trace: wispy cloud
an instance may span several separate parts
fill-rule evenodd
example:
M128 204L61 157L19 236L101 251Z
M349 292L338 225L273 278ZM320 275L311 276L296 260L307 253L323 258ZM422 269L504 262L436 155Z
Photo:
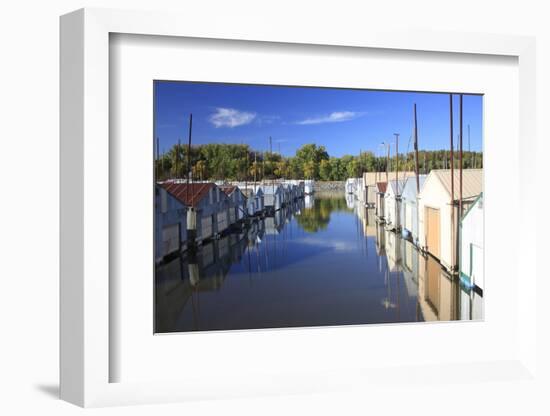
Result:
M301 238L296 240L295 242L299 242L300 244L321 247L334 250L335 251L345 251L347 252L355 250L355 246L352 242L343 240L335 240L331 239L325 240L319 240L307 237Z
M342 122L352 120L358 118L366 113L361 112L343 111L333 112L327 115L322 116L318 117L310 118L296 122L295 124L302 125L309 125L327 123Z
M279 120L280 120L280 116L274 115L260 115L256 117L256 122L261 126L265 124L271 124Z
M229 127L231 128L251 123L256 117L256 113L240 111L235 109L229 108L216 108L216 112L209 117L209 121L217 128L224 127Z

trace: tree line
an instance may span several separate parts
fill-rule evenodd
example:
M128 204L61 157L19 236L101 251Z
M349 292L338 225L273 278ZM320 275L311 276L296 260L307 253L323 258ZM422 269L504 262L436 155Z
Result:
M310 179L332 181L341 181L351 177L359 177L364 172L395 170L398 162L400 171L413 171L415 167L414 152L400 154L398 160L393 154L388 161L387 156L376 156L372 151L364 151L357 155L345 155L341 157L330 156L325 147L314 144L305 144L298 149L294 156L286 157L274 152L259 152L244 144L209 144L192 146L189 155L187 146L175 145L155 160L155 175L157 180L162 180L187 177L188 159L191 170L191 177L195 180L229 180L248 181L283 178L292 179ZM419 173L428 173L433 169L450 169L450 152L446 150L419 151ZM463 166L465 168L483 168L483 152L465 152L463 154ZM458 152L454 152L455 167L458 167Z

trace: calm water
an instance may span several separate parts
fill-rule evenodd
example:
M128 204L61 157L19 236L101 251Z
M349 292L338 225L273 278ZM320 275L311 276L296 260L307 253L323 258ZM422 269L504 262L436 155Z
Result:
M353 199L339 195L308 197L293 206L277 212L275 216L258 222L246 232L235 233L204 245L194 256L184 255L156 269L156 332L169 332L334 325L477 319L482 319L482 299L476 291L465 288L457 279L451 279L432 258L420 255L412 244L376 225L373 210L359 207Z

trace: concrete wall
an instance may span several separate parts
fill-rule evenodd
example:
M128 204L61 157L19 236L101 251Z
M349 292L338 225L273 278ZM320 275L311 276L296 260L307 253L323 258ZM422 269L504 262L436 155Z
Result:
M344 192L345 190L345 181L315 181L314 184L314 188L315 192L324 192L335 191Z

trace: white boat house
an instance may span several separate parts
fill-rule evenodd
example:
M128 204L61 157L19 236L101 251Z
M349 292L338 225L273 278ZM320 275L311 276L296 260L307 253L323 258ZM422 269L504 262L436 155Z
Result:
M391 230L400 230L401 224L401 220L400 216L401 212L401 194L405 183L405 179L401 179L399 180L393 180L389 181L385 195L385 223L387 228Z
M426 179L418 197L419 231L419 245L423 250L428 252L434 257L448 270L454 272L458 269L458 226L459 220L458 211L459 189L459 170L454 170L454 202L451 196L451 175L450 170L432 170ZM465 212L481 193L483 188L483 169L465 169L463 173L463 185L462 196L463 212Z
M246 211L246 198L245 196L238 186L221 186L222 191L226 194L230 201L229 220L230 224L233 224L241 220L245 217Z
M419 236L418 227L418 208L417 197L418 197L416 177L408 177L405 183L401 196L401 227L403 236L411 240L414 244L418 243ZM421 190L428 175L419 175L418 182L419 189Z
M476 286L483 290L484 286L484 266L483 261L484 239L483 233L484 225L483 194L480 194L471 206L467 209L462 218L460 230L460 274L461 278L466 280L471 286Z
M187 208L181 201L169 193L162 187L158 185L155 188L155 259L156 263L160 263L169 255L178 253L185 247L187 238L186 227L186 214Z
M385 195L387 188L387 182L377 182L376 187L376 200L375 211L376 219L380 222L384 222L385 218Z
M187 211L187 238L199 242L221 233L229 226L229 200L225 194L218 186L213 183L188 183L166 181L159 185L186 207Z
M282 185L274 183L275 184L263 185L261 189L263 191L264 203L265 208L268 208L276 211L280 209L283 205L284 199L284 190Z

